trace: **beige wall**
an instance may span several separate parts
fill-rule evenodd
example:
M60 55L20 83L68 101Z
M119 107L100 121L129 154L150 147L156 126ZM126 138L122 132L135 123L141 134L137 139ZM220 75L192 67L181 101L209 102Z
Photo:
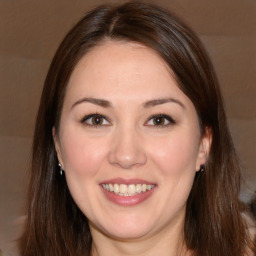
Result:
M26 172L28 168L30 153L31 140L36 112L43 83L50 61L61 39L78 18L89 9L99 3L110 2L108 1L93 1L79 0L73 1L63 0L59 1L7 0L0 0L0 76L1 80L0 107L0 248L7 252L12 246L10 241L16 238L18 222L17 218L23 214L24 195L27 179ZM256 188L256 74L256 0L159 0L158 3L177 12L198 32L214 62L221 83L232 133L239 152L247 184L243 189L251 195Z

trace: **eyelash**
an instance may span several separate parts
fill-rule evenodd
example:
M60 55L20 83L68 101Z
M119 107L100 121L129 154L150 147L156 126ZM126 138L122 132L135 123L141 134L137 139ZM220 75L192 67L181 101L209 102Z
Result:
M83 119L82 117L81 123L82 123L87 126L92 127L99 128L97 127L103 126L107 126L111 125L110 121L103 115L95 113L94 114L86 115ZM89 120L93 118L98 118L106 120L109 124L92 124L94 123L89 124L88 121Z
M162 128L172 125L176 124L176 122L171 116L164 114L156 114L152 116L148 119L147 123L152 120L155 119L159 118L163 119L161 118L165 119L164 122L167 120L169 122L166 124L158 125L154 124L156 125L153 124L148 126L153 126L157 127Z
M98 128L104 126L110 126L111 124L111 123L108 118L103 115L95 113L94 114L86 115L86 116L82 118L81 123L89 127ZM176 124L176 122L171 116L164 114L155 114L149 118L145 124L147 126L159 127L160 128L168 127L168 126ZM148 124L151 120L154 122L153 120L158 118L163 119L164 119L164 124L159 124L159 125L152 123L154 124ZM93 118L97 118L101 119L101 122L100 124L93 124L93 121L91 120L91 123L87 123L89 122L87 121ZM104 124L107 120L108 124ZM168 123L166 125L166 119ZM102 121L102 118L103 119L105 120Z

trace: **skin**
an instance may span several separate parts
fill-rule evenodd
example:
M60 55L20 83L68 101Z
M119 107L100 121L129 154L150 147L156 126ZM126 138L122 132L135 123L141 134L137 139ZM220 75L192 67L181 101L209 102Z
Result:
M73 71L66 91L60 124L60 128L57 134L53 128L55 145L59 161L65 171L66 179L72 196L80 209L88 218L93 240L93 255L178 255L190 255L185 253L186 249L182 244L186 202L192 186L195 174L206 161L211 141L209 134L201 137L196 110L192 103L186 95L179 89L171 71L165 63L157 54L147 47L132 42L115 42L108 40L95 47L81 59ZM129 179L136 178L145 180L156 185L153 192L148 199L134 206L122 206L109 201L103 193L100 183L113 178L120 178ZM100 125L93 125L93 119L87 116L95 113L103 115ZM170 116L175 122L171 122L160 116L160 125L155 124L156 119L151 116L160 114ZM106 100L108 104L93 100L94 98ZM155 101L160 99L168 99L166 103Z

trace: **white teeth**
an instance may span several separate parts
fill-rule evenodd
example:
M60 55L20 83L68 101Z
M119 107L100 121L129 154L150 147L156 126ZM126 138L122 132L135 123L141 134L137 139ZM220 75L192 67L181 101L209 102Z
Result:
M127 185L123 184L119 185L119 192L122 194L126 194L127 192Z
M114 188L112 184L109 184L109 191L112 192L114 191Z
M142 189L142 188L141 184L137 184L136 187L136 191L137 193L141 193Z
M102 187L106 190L114 193L121 196L131 196L145 192L150 190L155 187L153 186L155 185L139 184L129 184L128 186L125 184L102 184Z
M134 184L130 184L128 187L128 194L135 194L136 190L136 188Z
M114 193L117 193L115 194L119 193L119 185L118 184L114 184ZM107 190L107 189L106 188L106 190Z
M151 185L147 185L147 190L151 190L152 189Z

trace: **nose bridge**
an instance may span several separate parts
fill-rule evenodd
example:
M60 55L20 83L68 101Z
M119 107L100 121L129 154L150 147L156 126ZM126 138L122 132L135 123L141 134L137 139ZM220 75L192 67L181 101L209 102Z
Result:
M125 126L121 126L116 129L113 135L111 147L110 149L109 160L110 163L118 166L124 169L129 169L135 166L139 166L145 164L147 159L146 154L144 150L142 141L141 136L136 128L131 125L127 125Z

